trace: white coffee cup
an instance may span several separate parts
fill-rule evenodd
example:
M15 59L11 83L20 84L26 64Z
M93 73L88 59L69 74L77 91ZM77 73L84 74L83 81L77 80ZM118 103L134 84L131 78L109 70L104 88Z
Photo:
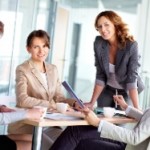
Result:
M42 109L43 113L43 114L40 119L43 119L45 116L47 111L47 107L41 106L35 106L32 108Z
M105 117L109 117L109 118L113 117L115 113L115 109L111 107L104 107L103 109L104 115Z
M56 108L58 112L65 113L67 111L68 105L67 103L56 103Z

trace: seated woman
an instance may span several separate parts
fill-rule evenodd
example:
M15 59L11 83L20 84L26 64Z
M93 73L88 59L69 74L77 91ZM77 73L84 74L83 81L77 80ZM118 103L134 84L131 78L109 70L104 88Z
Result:
M26 45L27 50L31 57L27 60L18 66L16 70L16 89L17 105L18 107L27 108L31 108L34 106L44 106L48 108L48 110L52 110L56 108L56 102L63 102L67 103L71 106L73 106L75 100L71 99L66 99L62 93L61 88L61 84L56 66L52 64L50 64L45 61L48 55L50 47L50 38L46 31L40 30L35 30L31 32L27 38ZM17 134L24 133L28 133L32 135L33 127L28 125L18 123L16 124L12 124L9 128L9 133L19 133ZM43 136L45 140L42 141L46 142L46 143L44 143L45 148L47 144L46 140L47 139L51 142L55 140L60 134L63 130L60 128L52 127L45 130ZM51 137L52 139L49 138ZM49 143L48 146L49 148Z
M88 131L83 133L84 132L79 132L79 128L73 127L66 131L64 131L51 148L50 150L62 150L66 147L70 150L86 150L84 149L93 150L130 150L149 150L150 148L150 128L149 124L150 120L150 108L144 111L144 113L137 109L127 105L127 104L124 100L123 96L119 95L118 96L114 96L114 98L121 107L121 108L125 110L127 116L135 118L138 122L134 129L127 129L113 124L101 119L96 116L94 112L85 107L83 111L86 116L86 120L93 126L93 131L91 130ZM92 132L96 132L93 135ZM63 141L68 141L66 142Z

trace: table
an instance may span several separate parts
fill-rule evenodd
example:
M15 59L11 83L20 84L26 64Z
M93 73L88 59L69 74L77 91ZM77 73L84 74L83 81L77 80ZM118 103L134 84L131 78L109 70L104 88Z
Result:
M41 142L37 142L42 140L42 129L43 127L58 126L70 126L85 125L89 125L87 121L83 119L73 120L54 120L48 119L44 119L42 120L24 120L23 123L34 126L33 140L32 145L32 150L40 150L41 148ZM117 117L107 118L102 116L98 116L102 119L112 123L119 124L132 123L136 122L133 118L123 117Z

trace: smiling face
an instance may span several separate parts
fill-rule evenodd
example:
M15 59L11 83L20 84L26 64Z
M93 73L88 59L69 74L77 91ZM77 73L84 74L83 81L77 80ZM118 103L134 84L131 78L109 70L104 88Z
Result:
M28 51L31 55L32 60L36 62L44 62L48 55L49 49L44 38L36 37L34 37L30 46L27 46L27 49Z
M114 24L108 19L106 17L102 16L98 19L97 24L97 29L101 35L104 39L110 41L116 39L116 33Z

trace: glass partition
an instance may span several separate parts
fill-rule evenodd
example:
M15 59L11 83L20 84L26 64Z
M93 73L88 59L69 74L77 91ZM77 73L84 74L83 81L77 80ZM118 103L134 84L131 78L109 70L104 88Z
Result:
M15 95L15 70L17 65L21 63L26 59L30 57L29 56L26 50L26 39L28 34L35 29L43 29L50 33L51 39L51 52L47 60L49 62L55 64L58 68L61 80L67 80L81 99L85 101L89 101L91 97L94 85L95 79L94 53L93 48L93 43L95 38L98 34L94 27L94 21L97 14L101 11L108 9L114 10L120 14L125 22L129 25L130 30L137 40L139 44L139 49L142 56L142 64L141 71L142 75L146 76L146 81L149 79L149 72L150 70L148 66L149 59L149 50L150 46L148 40L150 35L149 28L149 19L150 13L149 8L150 4L148 0L115 0L113 3L108 0L58 0L29 0L31 1L23 0L0 0L0 19L5 23L5 33L3 37L0 41L0 47L1 51L0 56L0 95ZM142 95L142 102L144 101ZM149 85L145 86L149 88ZM143 95L147 93L146 91Z
M96 0L92 1L86 0L81 0L83 1L77 0L73 1L67 0L60 0L58 4L58 9L62 8L68 11L69 17L67 24L66 41L64 58L59 60L62 62L64 68L63 71L63 75L62 79L67 80L74 89L79 97L84 101L90 101L92 95L93 89L95 82L95 74L96 72L94 64L94 56L93 43L96 37L99 33L95 30L94 25L95 18L98 13L104 10L109 9L116 11L123 19L129 26L131 32L137 39L138 30L137 26L134 25L137 24L137 16L138 18L137 9L138 5L141 1L122 1L120 4L120 1L115 1L111 4L109 0ZM58 44L61 39L61 34L60 37L57 41ZM57 30L62 30L61 25L60 28L55 29ZM59 49L60 52L63 48L61 50ZM53 49L56 51L58 50Z
M47 30L48 26L49 18L50 14L49 13L50 1L48 0L30 0L30 2L25 0L4 0L6 1L0 0L0 20L4 23L5 27L5 31L3 36L0 41L0 51L1 49L0 58L0 74L1 72L0 81L0 95L14 95L15 93L15 88L14 90L15 82L15 70L17 65L21 63L26 59L30 57L29 56L26 50L26 40L27 36L32 30L37 29L42 29Z

